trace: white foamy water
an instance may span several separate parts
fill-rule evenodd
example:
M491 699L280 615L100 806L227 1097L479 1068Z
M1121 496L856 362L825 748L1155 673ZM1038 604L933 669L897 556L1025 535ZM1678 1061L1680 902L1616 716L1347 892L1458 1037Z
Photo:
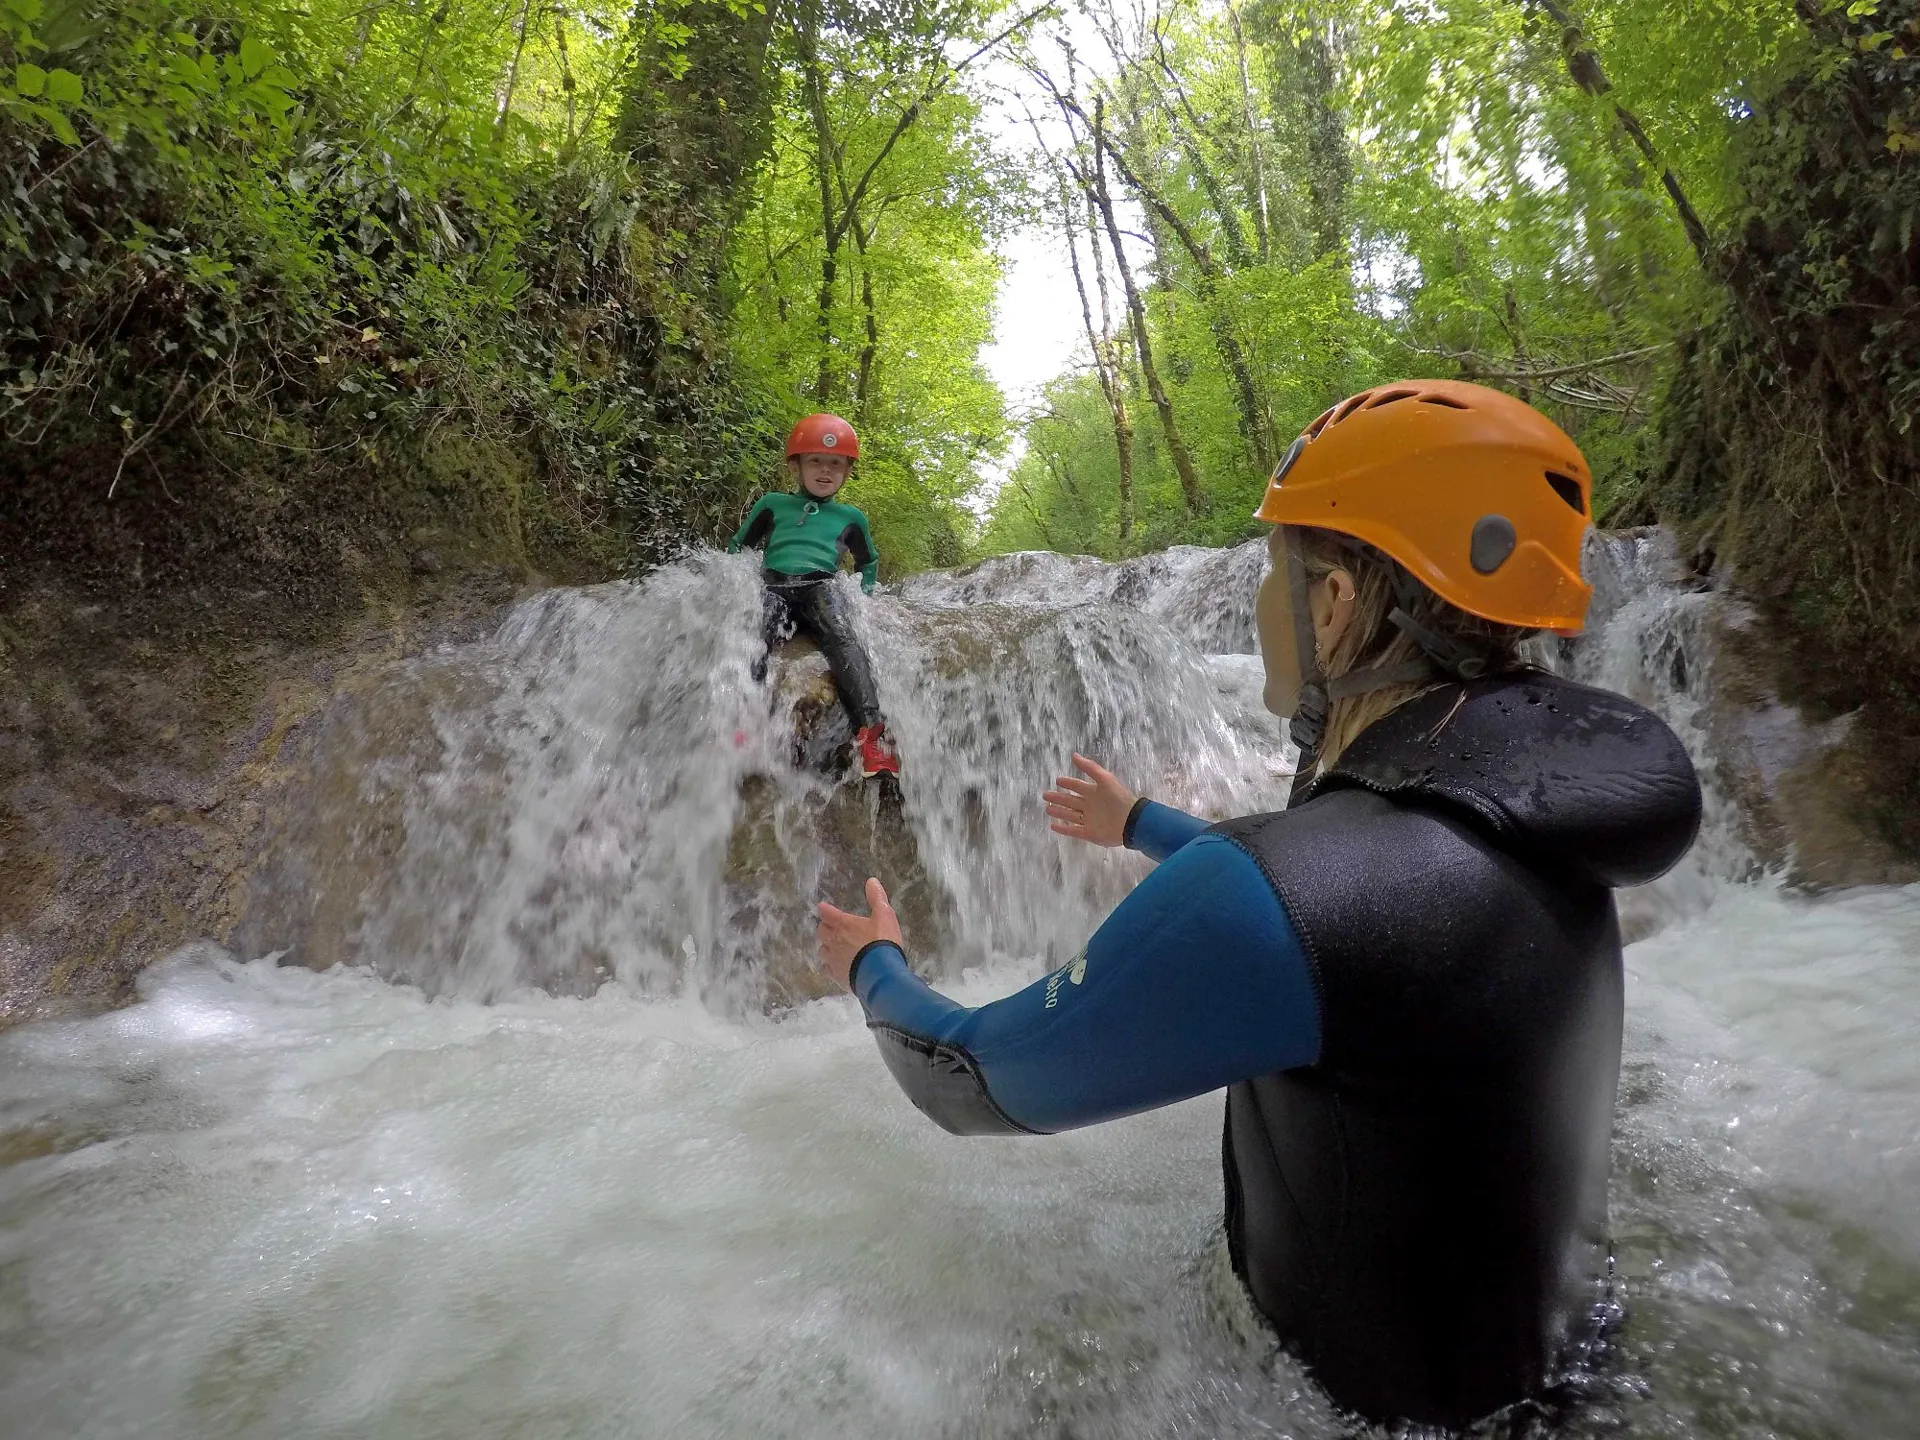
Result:
M260 942L362 963L324 973L192 947L149 970L128 1010L0 1035L0 1422L16 1436L1332 1436L1339 1428L1298 1372L1247 1337L1240 1302L1219 1274L1218 1096L1070 1136L956 1140L924 1122L891 1085L849 998L797 1004L768 975L804 947L804 903L823 888L845 898L864 860L900 866L951 994L977 1004L1038 975L1049 947L1080 943L1141 862L1072 849L1046 832L1034 793L1075 743L1212 814L1278 802L1286 756L1258 704L1258 663L1234 644L1245 550L1112 567L1026 556L911 583L862 607L907 765L907 809L891 821L825 778L786 769L784 718L752 683L751 573L708 559L638 585L555 593L522 608L492 643L428 658L336 720L315 773L315 811L289 833L287 867L259 899ZM1860 891L1812 901L1732 878L1734 839L1637 904L1656 933L1629 949L1629 1052L1615 1152L1615 1228L1630 1317L1602 1395L1564 1433L1673 1436L1908 1436L1920 1397L1920 890ZM1603 633L1580 661L1684 714L1669 638L1690 600L1672 596Z

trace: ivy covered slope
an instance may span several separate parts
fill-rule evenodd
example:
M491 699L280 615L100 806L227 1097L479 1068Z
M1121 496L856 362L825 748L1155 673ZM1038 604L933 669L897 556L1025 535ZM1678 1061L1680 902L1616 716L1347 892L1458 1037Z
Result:
M1853 749L1878 781L1860 788L1861 802L1910 853L1920 853L1920 0L1829 6L1800 0L1798 10L1819 42L1813 56L1761 101L1731 155L1739 196L1713 258L1723 289L1708 321L1689 337L1660 412L1661 464L1649 497L1656 514L1679 521L1706 563L1723 558L1761 606L1768 630L1788 645L1778 677L1789 698L1831 715L1855 714Z
M861 484L895 569L958 553L952 510L977 455L1002 443L999 397L973 364L993 297L994 157L974 135L974 107L947 42L992 36L971 6L783 7L673 0L555 6L543 0L454 0L438 5L353 0L0 0L0 473L0 522L15 587L33 567L117 594L240 573L327 598L348 567L399 563L424 535L571 574L611 573L730 528L744 500L777 471L779 439L797 411L839 404L871 435Z

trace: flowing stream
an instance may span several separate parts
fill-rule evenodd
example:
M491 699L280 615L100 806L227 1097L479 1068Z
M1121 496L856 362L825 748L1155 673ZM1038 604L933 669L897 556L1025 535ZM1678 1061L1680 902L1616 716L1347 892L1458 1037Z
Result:
M0 1417L17 1437L1334 1436L1342 1426L1302 1374L1252 1332L1219 1253L1218 1095L1077 1134L1017 1141L950 1138L917 1116L887 1078L850 998L824 994L809 966L809 903L878 873L898 895L913 955L965 1001L1002 995L1079 945L1146 863L1051 837L1036 794L1078 747L1157 796L1215 816L1281 804L1291 766L1279 726L1261 710L1249 604L1265 558L1259 545L1221 552L1183 549L1121 565L1035 554L913 579L859 606L906 771L904 806L791 760L816 656L783 656L765 688L751 680L758 602L749 561L701 555L637 583L547 593L520 606L491 641L427 655L336 707L315 749L307 796L255 886L239 955L194 945L151 967L129 1009L0 1035ZM1798 897L1754 870L1730 807L1714 798L1701 845L1676 874L1621 901L1631 931L1628 1050L1614 1161L1614 1229L1627 1318L1591 1396L1554 1434L1677 1437L1911 1437L1920 1417L1920 889ZM1597 549L1604 621L1563 663L1658 705L1689 738L1709 662L1704 597L1662 586L1651 540Z

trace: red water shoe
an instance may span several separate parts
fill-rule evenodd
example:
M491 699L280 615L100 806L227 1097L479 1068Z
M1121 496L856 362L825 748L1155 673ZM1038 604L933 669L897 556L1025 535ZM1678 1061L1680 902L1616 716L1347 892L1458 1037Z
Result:
M885 733L883 721L860 728L856 733L855 740L863 778L870 778L883 774L899 776L900 764L892 743Z

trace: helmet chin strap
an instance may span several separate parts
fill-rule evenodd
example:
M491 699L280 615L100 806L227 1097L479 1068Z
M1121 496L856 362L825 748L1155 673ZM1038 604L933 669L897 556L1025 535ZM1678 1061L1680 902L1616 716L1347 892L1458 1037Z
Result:
M1389 614L1388 621L1413 640L1441 676L1460 681L1471 681L1490 673L1494 665L1493 657L1468 643L1442 635L1414 619L1411 613L1418 603L1421 587L1404 569L1396 566L1394 575L1395 607Z

